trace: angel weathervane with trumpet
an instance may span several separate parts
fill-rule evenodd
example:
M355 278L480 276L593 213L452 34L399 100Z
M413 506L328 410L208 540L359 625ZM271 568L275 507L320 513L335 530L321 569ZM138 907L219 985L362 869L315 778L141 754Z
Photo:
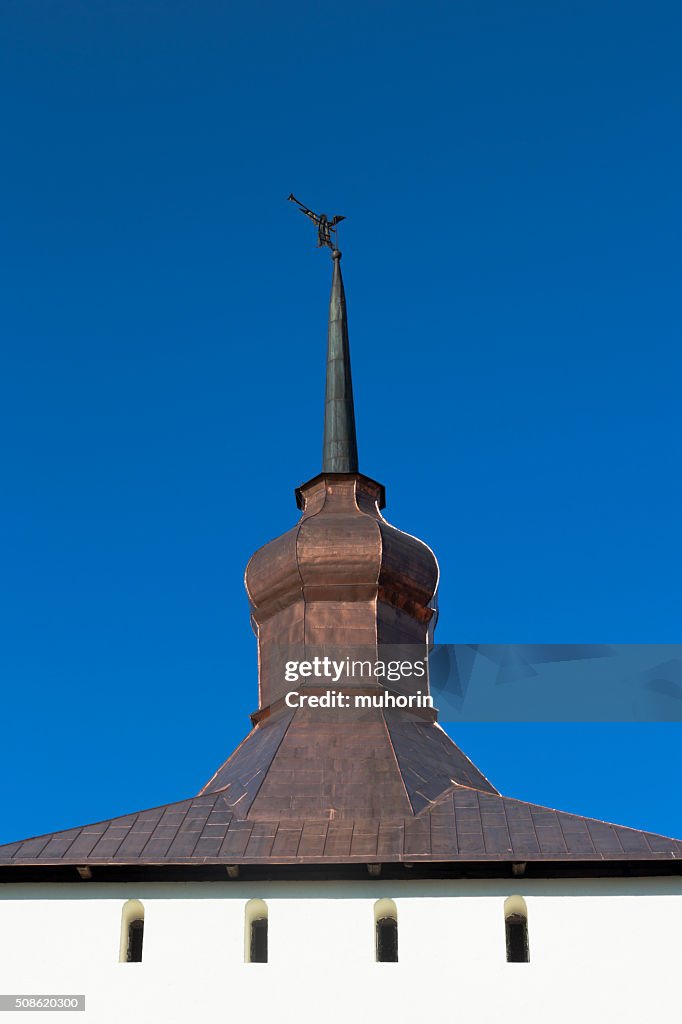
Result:
M293 201L307 217L313 221L317 228L318 236L317 246L322 247L327 246L333 251L337 250L336 239L336 229L339 222L346 218L343 216L337 215L330 219L324 213L316 214L305 206L291 193L288 197L288 201Z

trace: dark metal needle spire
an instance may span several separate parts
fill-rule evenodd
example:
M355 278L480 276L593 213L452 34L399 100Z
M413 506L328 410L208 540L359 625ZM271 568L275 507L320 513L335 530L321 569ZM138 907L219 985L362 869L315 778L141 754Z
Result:
M338 215L330 219L324 214L317 214L302 204L292 193L288 196L318 228L318 247L328 247L332 250L333 272L329 312L322 472L327 473L358 473L358 459L345 294L340 265L341 253L336 246L336 226L344 217Z
M336 473L358 473L358 458L345 295L340 265L341 252L335 249L332 253L333 263L333 274L329 313L323 450L323 472Z

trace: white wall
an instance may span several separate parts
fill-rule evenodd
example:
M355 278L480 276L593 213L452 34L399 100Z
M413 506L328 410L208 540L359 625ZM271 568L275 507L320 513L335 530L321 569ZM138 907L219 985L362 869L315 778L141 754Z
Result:
M253 1021L342 1024L381 1021L409 1022L431 1013L439 1023L563 1022L617 1020L619 1024L640 1023L662 1013L679 1020L679 982L682 966L682 878L645 880L461 881L282 883L192 883L8 885L0 886L0 993L36 994L85 993L87 1010L75 1021L215 1024L249 1012ZM514 892L524 896L528 909L531 964L506 964L503 903ZM252 896L266 900L269 914L269 964L244 964L244 905ZM398 906L399 964L374 963L374 901L386 895ZM122 904L133 897L145 906L144 956L141 964L118 963ZM9 1012L2 1022L20 1018Z

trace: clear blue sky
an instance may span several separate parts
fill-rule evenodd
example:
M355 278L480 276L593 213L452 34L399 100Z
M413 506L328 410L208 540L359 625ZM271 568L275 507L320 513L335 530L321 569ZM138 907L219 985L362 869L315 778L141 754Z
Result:
M681 508L679 240L681 160L679 46L682 12L677 3L580 0L310 3L119 0L4 0L0 14L1 145L0 244L3 342L0 669L2 679L1 840L83 823L192 795L243 736L256 703L256 657L241 576L251 551L295 522L293 487L319 471L329 259L314 248L310 227L285 199L291 189L313 207L348 215L342 232L362 470L387 484L389 519L433 546L442 568L441 642L680 642ZM468 726L452 735L506 794L670 834L682 835L677 725Z

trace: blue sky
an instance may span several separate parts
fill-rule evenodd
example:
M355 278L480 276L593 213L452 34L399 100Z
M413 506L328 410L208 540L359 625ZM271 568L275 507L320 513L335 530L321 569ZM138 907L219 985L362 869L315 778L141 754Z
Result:
M5 0L0 16L2 333L3 337L0 663L3 698L0 841L74 825L192 795L243 736L256 703L256 659L241 576L251 551L295 522L293 487L319 471L329 259L315 249L310 227L285 199L291 189L311 206L347 216L342 232L362 470L387 484L387 517L434 547L442 569L441 642L671 642L680 640L680 198L680 6L663 2L401 2L198 4L141 0ZM679 836L679 730L674 725L466 725L452 735L506 794Z

